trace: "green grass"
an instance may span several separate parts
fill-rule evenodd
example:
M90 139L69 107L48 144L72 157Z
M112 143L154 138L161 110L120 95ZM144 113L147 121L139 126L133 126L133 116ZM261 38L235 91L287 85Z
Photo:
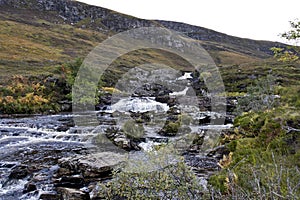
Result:
M249 63L238 65L224 66L219 68L227 92L247 92L247 87L255 82L258 78L265 77L269 74L275 77L278 84L284 86L297 85L300 81L300 63L286 64L276 62L271 59L271 60L260 61L260 62Z
M61 64L65 62L70 61L78 57L84 57L98 44L106 38L104 34L90 30L85 30L61 23L60 24L54 23L51 20L60 20L62 19L55 19L50 13L48 17L53 17L53 19L47 20L38 17L41 14L33 12L29 16L26 10L21 10L19 13L1 12L0 17L0 74L5 74L5 76L11 76L15 74L30 74L34 75L52 72L50 68L54 69L57 64ZM31 19L25 18L33 15L36 14L37 18Z
M1 8L0 19L0 73L10 77L14 74L11 69L16 68L15 73L38 74L31 70L35 67L39 68L39 74L43 74L43 69L45 69L45 73L49 72L49 67L54 67L58 64L69 62L78 57L84 58L92 49L109 36L115 34L102 24L101 19L97 19L92 23L90 18L86 18L73 25L68 24L53 11L41 12L33 10L23 9ZM227 66L244 63L255 62L261 59L256 56L251 56L238 50L243 50L243 46L238 46L228 40L219 43L211 41L200 41L204 46L208 46L207 48L216 63L221 66ZM115 66L119 68L123 66L131 67L146 62L156 62L165 64L181 70L188 71L192 70L190 66L183 60L172 54L160 51L151 51L139 50L134 53L129 55L125 55L122 59L115 61ZM131 16L124 15L124 17L134 21L136 19ZM105 31L95 31L96 27L102 28ZM121 72L124 70L115 68L113 71ZM152 21L152 23L162 26L158 22ZM112 11L108 12L112 14L119 14ZM243 44L247 45L247 40ZM48 66L45 68L40 67Z
M232 153L230 159L228 158L219 163L227 163L221 171L210 178L210 183L216 188L221 191L219 198L228 199L298 199L300 195L300 173L299 169L300 165L299 159L300 153L300 139L299 135L300 127L300 117L299 113L300 105L299 88L299 77L290 77L283 80L282 85L291 84L291 80L298 83L297 85L282 86L277 86L275 89L276 94L280 95L280 103L272 108L255 111L245 112L235 118L234 123L234 131L230 132L220 140L221 144L225 144ZM291 71L296 65L292 68L290 64L286 69ZM280 69L279 65L274 65L274 69ZM256 65L255 69L260 69ZM283 67L282 71L286 68Z

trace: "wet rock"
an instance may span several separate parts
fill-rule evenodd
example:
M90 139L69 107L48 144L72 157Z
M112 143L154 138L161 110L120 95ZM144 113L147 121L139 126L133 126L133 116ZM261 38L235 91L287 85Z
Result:
M138 144L145 141L144 134L144 130L134 126L135 125L140 126L139 124L134 124L134 125L130 125L128 130L124 131L120 129L116 128L113 127L106 130L106 134L107 138L113 142L113 144L122 149L127 150L125 151L136 150L141 150Z
M78 188L78 189L84 186L84 178L80 175L73 175L71 176L64 176L59 179L55 185L57 187L63 187Z
M226 108L227 112L232 113L233 113L237 106L237 97L227 97L227 103Z
M205 97L198 98L198 101L199 107L201 110L210 111L211 109L211 99L207 97L203 96Z
M156 95L155 100L161 103L165 103L170 107L172 107L178 104L177 99L176 97L168 95L160 95L162 96L157 96Z
M63 100L65 101L61 101L57 102L60 104L61 111L65 112L69 112L72 111L72 102L71 101Z
M170 96L168 95L162 95L164 96L159 96L155 97L155 100L162 103L168 103L170 100Z
M24 186L24 188L23 193L27 193L37 190L37 187L35 183L29 182Z
M39 199L40 200L56 200L60 199L60 195L59 195L55 192L44 192L40 194Z
M107 138L113 142L113 144L114 144L122 149L127 150L127 151L131 150L130 139L126 138L125 133L119 129L114 127L113 127L106 129L106 134Z
M172 107L178 104L177 99L173 97L172 97L168 100L167 105L171 107Z
M210 116L206 116L204 117L199 119L199 124L202 125L206 124L210 124L211 120L211 117Z
M192 133L191 135L192 139L192 143L188 149L188 152L199 152L200 149L201 151L201 146L203 145L204 139L204 134Z
M169 116L169 118L173 117L177 115L181 114L181 112L179 108L177 107L173 107L169 109L167 113Z
M184 157L186 164L190 166L194 169L200 171L212 171L219 170L220 168L218 164L218 159L208 157L195 154L185 154Z
M231 116L227 115L225 118L224 124L233 124L234 118L235 117Z
M223 145L216 147L213 149L209 150L209 153L208 151L207 156L215 158L219 160L223 158L224 154L225 155L227 156L230 152L228 148L229 147L224 146L226 145Z
M12 171L9 176L10 179L22 179L28 176L30 173L28 166L24 165L19 165L15 167L12 170Z
M137 141L131 140L130 143L131 148L136 151L140 151L141 149L141 147L139 145L140 141Z
M84 192L77 189L69 188L58 188L57 190L61 197L61 199L66 200L90 200L89 194Z
M103 94L99 97L99 104L96 105L96 110L107 110L109 106L110 106L112 102L111 103L112 99L112 94L111 94L107 92Z
M131 140L125 137L127 136L123 135L120 135L120 136L113 139L113 142L114 144L122 149L129 151L132 149L130 141Z
M134 120L135 118L135 122L140 123L150 122L151 120L151 114L152 114L151 112L147 112L143 113L138 112L134 113L136 112L131 112L130 115Z
M163 137L148 137L148 140L153 142L160 143L168 143L169 142L169 138Z
M164 86L159 84L154 83L152 84L146 84L141 87L137 88L134 92L133 97L159 97L168 96L172 91L168 89L168 88Z
M18 164L16 163L11 163L3 162L5 163L0 163L0 168L12 168Z
M70 129L68 128L71 128L66 125L62 125L58 127L57 130L57 131L61 132L65 132L66 131Z

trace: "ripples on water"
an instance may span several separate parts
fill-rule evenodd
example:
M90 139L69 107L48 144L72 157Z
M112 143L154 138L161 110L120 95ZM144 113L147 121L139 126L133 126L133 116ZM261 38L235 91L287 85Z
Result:
M10 179L8 176L13 168L22 162L39 162L40 156L56 157L63 156L69 156L76 153L76 149L80 151L85 148L89 148L92 144L93 138L100 133L104 133L107 128L116 125L118 116L113 114L117 109L120 112L159 112L166 113L169 109L169 105L157 102L152 98L131 98L129 99L123 99L111 106L111 110L91 113L97 116L98 122L98 126L87 126L81 127L75 126L72 114L64 114L41 116L35 116L19 118L2 118L0 122L0 199L6 200L13 199L37 199L38 194L34 193L23 194L24 185L27 183L27 179ZM190 126L192 131L196 131L208 129L217 129L230 128L231 125L207 125L205 126L195 125ZM159 128L154 124L145 127L145 132L148 137L162 137L157 134ZM150 150L156 143L152 141L145 141L140 146L145 150ZM198 113L192 117L201 119L206 113ZM43 188L39 191L48 189Z

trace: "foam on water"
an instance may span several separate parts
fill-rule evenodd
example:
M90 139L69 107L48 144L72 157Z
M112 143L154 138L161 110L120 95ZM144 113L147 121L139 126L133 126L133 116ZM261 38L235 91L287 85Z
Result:
M20 179L18 180L14 180L14 182L10 184L4 185L0 184L0 198L1 200L5 198L6 199L13 199L16 192L17 193L23 190L25 185L28 181L24 179ZM16 199L18 199L17 197Z
M187 92L189 88L187 86L183 91L175 92L170 93L169 95L174 96L182 96L186 95Z
M188 72L184 72L186 73L182 76L176 79L179 80L183 80L192 79L193 77L192 78L192 73Z
M143 98L128 98L119 100L119 101L111 106L111 110L113 111L128 112L138 112L142 113L150 111L161 112L165 112L169 110L169 106L166 104L155 101L153 98L145 97Z
M155 142L151 141L147 142L141 142L138 146L142 148L144 151L149 152L153 150L155 146L161 145L162 143Z

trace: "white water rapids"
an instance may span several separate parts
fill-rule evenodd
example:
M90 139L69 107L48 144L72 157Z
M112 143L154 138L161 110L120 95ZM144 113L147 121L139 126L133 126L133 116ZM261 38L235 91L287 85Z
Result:
M166 104L155 101L154 98L146 97L142 98L128 98L119 100L119 101L111 106L111 112L119 111L120 112L136 112L143 113L151 111L160 112L165 112L169 110L169 106Z
M154 97L128 97L119 99L116 103L112 104L108 110L97 111L92 114L97 114L97 126L92 126L80 127L75 125L73 119L74 115L70 113L68 114L63 114L43 116L33 116L17 118L1 118L0 123L0 200L21 199L27 200L30 199L34 200L38 198L39 194L35 194L29 195L23 194L24 187L28 181L28 177L11 181L9 175L13 167L24 161L20 154L35 156L34 152L41 151L49 151L53 149L59 152L63 152L62 156L71 156L76 153L76 148L80 148L84 149L94 145L93 140L100 134L104 134L108 127L109 128L118 126L118 112L130 116L130 114L146 114L150 112L151 122L143 124L145 131L145 141L138 144L142 151L150 151L156 146L164 142L158 142L154 139L169 139L169 141L178 139L177 136L173 137L162 136L157 133L161 128L155 120L155 116L162 121L166 120L168 114L171 109L167 104L156 101ZM178 114L184 114L189 116L196 123L189 126L190 131L197 133L204 131L225 129L231 127L231 125L215 125L199 124L199 120L203 119L207 116L217 116L217 113L205 112L201 112L194 106L187 103L181 106L177 106ZM170 93L169 96L176 97L181 97L187 94L189 87L182 86ZM192 78L191 73L186 73L182 76L177 78L180 83ZM38 188L39 193L46 189L44 188ZM16 152L19 160L15 160L16 156L14 154ZM53 154L47 154L50 160ZM166 118L160 119L161 116L166 116ZM189 101L190 103L190 97L187 97ZM33 159L41 159L33 157ZM109 145L114 145L110 142Z

